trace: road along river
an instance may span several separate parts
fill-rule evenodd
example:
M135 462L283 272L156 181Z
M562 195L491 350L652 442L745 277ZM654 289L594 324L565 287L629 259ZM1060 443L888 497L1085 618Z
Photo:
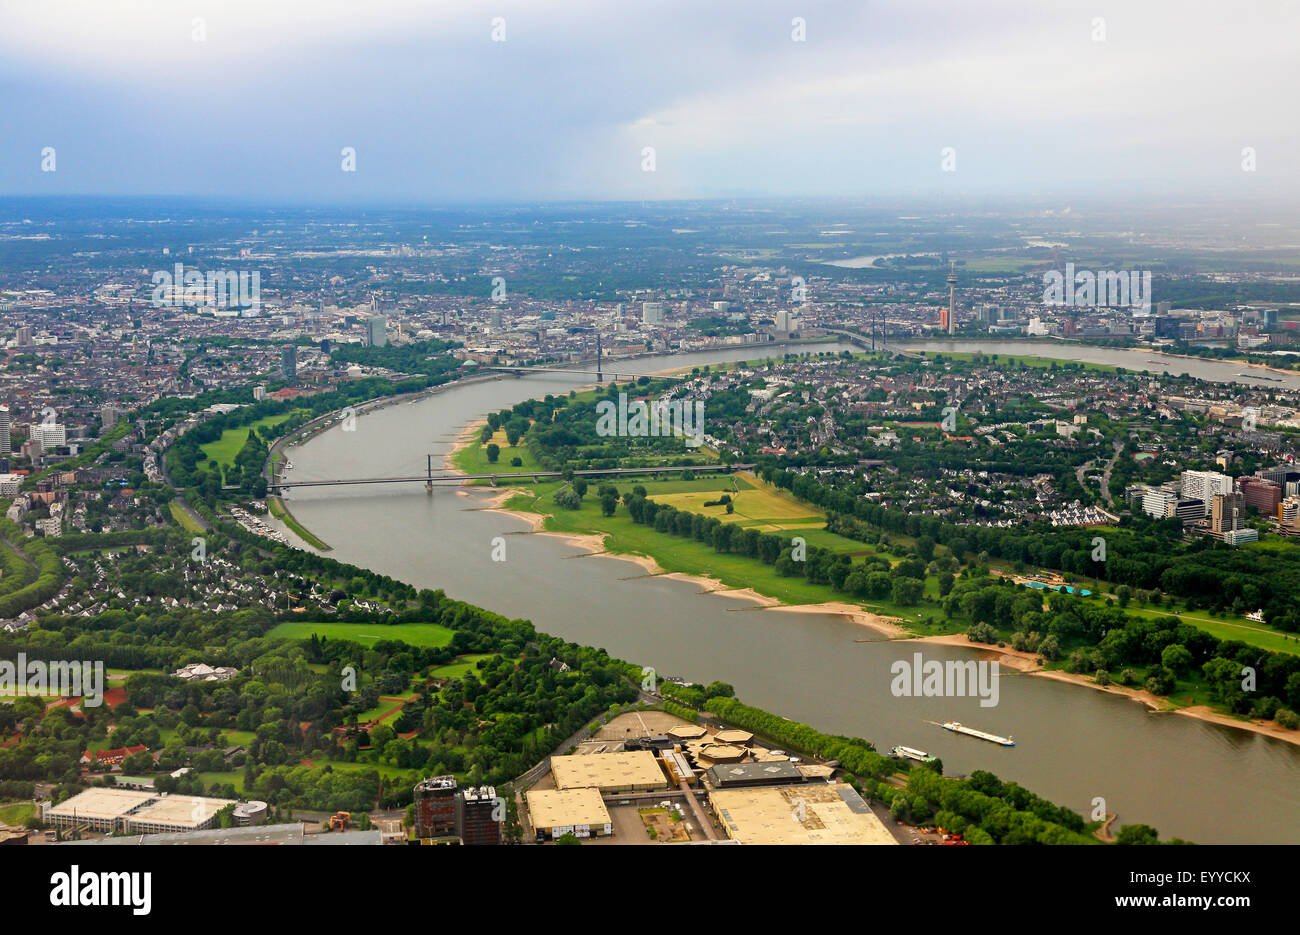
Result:
M1002 670L998 705L982 708L979 698L900 698L892 696L890 663L922 651L927 662L978 658L975 649L902 642L855 642L875 632L837 615L764 609L739 597L704 593L696 583L649 575L636 563L604 556L584 557L586 550L552 536L527 535L527 522L486 509L499 490L441 487L429 496L419 484L301 489L288 495L297 520L333 547L332 556L508 615L529 619L541 630L674 676L732 683L741 700L824 731L866 738L882 750L901 743L941 756L949 775L985 768L1088 816L1098 798L1124 822L1149 822L1165 837L1177 836L1203 843L1300 843L1300 747L1257 734L1169 713L1153 713L1135 701L1077 685ZM290 450L295 480L422 474L429 451L438 462L467 423L525 399L566 392L591 378L552 373L456 386L427 399L390 406L358 417L354 432L334 427ZM1115 363L1133 369L1157 369L1144 361L1159 355L1040 342L949 345L949 349ZM638 360L622 365L636 372L758 358L764 351L750 347ZM1169 358L1171 371L1230 381L1243 366ZM1017 746L1006 748L946 732L937 723L954 719L992 733L1014 736ZM493 538L505 536L507 562L492 562ZM803 345L799 351L848 350L847 344Z

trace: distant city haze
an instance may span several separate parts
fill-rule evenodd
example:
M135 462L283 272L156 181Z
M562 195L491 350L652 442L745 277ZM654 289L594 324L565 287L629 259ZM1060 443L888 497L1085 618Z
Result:
M1158 0L1136 4L819 0L815 3L745 2L439 2L435 0L320 0L307 5L228 0L192 5L146 0L127 5L87 0L8 3L0 12L0 194L188 195L269 201L422 203L539 200L640 200L764 196L939 196L1051 194L1061 198L1146 196L1295 197L1298 129L1284 96L1297 86L1296 29L1300 6L1281 0L1245 4Z

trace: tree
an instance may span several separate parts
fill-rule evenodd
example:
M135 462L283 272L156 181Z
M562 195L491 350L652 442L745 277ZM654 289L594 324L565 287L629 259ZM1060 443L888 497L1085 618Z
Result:
M1184 673L1193 661L1192 655L1186 647L1178 643L1172 643L1164 648L1161 654L1161 661L1162 665L1178 674Z
M902 606L912 606L920 602L924 584L920 579L905 577L898 577L892 581L891 595L893 602Z
M601 506L603 515L608 516L613 516L617 508L618 500L617 496L611 493L606 493L601 499Z
M1122 826L1116 837L1116 843L1123 845L1154 845L1158 843L1158 833L1155 828L1144 824L1133 824Z
M498 461L500 453L500 447L495 443L489 443L485 449L487 457L488 463L495 463Z
M938 589L941 597L945 597L952 591L955 581L954 576L950 573L946 572L938 577Z

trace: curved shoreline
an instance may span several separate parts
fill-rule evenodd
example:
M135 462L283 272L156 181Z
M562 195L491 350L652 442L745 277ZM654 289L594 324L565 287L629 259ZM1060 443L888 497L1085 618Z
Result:
M1113 684L1104 687L1089 676L1048 669L1038 663L1038 654L969 641L965 633L920 637L899 624L896 618L873 614L854 604L834 600L811 604L790 605L750 588L734 588L714 577L666 571L651 555L609 552L606 543L609 533L572 533L546 531L545 520L551 514L507 509L502 505L513 496L528 493L520 488L507 488L494 495L485 510L519 519L529 525L528 533L549 536L575 547L587 549L590 556L613 558L634 563L651 575L666 577L700 586L700 593L711 593L752 601L759 609L799 613L833 614L879 633L887 640L963 647L995 658L998 663L1021 674L1049 679L1121 696L1140 703L1155 713L1176 713L1209 723L1238 728L1300 746L1300 731L1288 730L1268 721L1243 720L1215 711L1206 705L1179 707L1165 698L1146 691ZM453 452L468 445L478 430L472 422L461 435Z
M529 525L528 533L556 538L568 545L589 550L586 555L631 562L644 570L648 576L662 577L699 586L701 594L714 594L752 602L758 606L751 609L801 613L814 613L836 615L881 633L884 638L891 639L909 632L894 623L895 618L874 614L848 602L830 601L813 604L786 604L774 597L763 594L751 587L736 588L714 577L665 570L651 555L612 552L605 546L609 533L592 533L578 534L545 530L545 520L550 514L508 509L501 505L512 497L525 492L514 487L500 492L484 510L518 519Z
M997 658L991 659L1020 674L1050 679L1124 697L1144 705L1154 713L1179 714L1209 723L1246 730L1300 746L1300 732L1280 727L1273 722L1250 719L1242 720L1214 710L1207 705L1178 706L1164 697L1139 689L1113 684L1104 686L1098 684L1091 676L1048 669L1038 663L1038 654L970 641L964 633L940 636L904 637L898 642L913 642L966 647Z

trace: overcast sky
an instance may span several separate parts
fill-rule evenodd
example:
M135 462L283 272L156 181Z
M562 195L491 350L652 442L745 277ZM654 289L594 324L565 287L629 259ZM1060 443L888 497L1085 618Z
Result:
M0 193L187 194L328 202L631 199L764 195L1065 194L1297 194L1300 4L1293 0L1102 0L1078 3L1049 0L898 0L581 0L478 3L468 0L0 0ZM341 170L343 147L356 148L356 172ZM54 147L56 172L41 172L44 147ZM1255 149L1256 172L1241 171L1245 147ZM943 148L955 149L955 171L943 172ZM654 147L654 172L643 171L643 148ZM796 16L803 18L806 41L794 41ZM505 42L492 39L497 17L503 19Z

